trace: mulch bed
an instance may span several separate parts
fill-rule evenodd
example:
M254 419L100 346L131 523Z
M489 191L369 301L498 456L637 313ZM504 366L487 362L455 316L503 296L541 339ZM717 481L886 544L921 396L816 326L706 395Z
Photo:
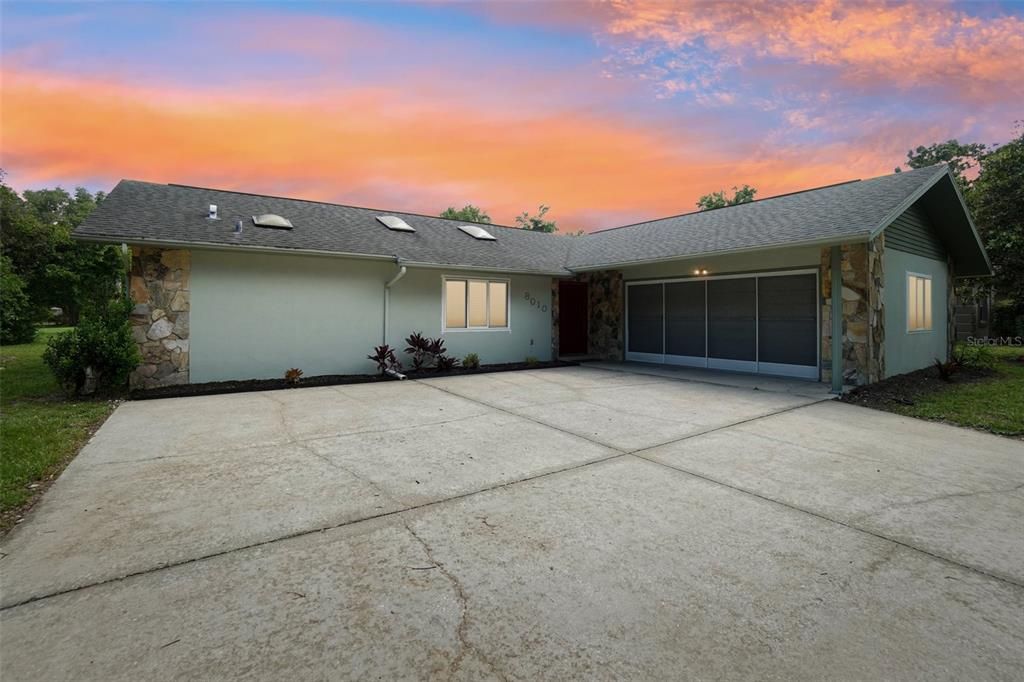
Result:
M284 379L261 379L213 382L135 390L129 393L129 400L138 400L223 394L340 385L399 381L391 377L380 375L319 375L321 376L304 377L296 384L290 384ZM524 362L484 365L476 369L469 369L460 367L445 371L438 371L431 369L403 372L408 379L420 379L534 369L574 366L579 363L563 361L529 363Z
M996 370L968 367L960 368L952 377L950 381L943 380L934 366L889 378L869 385L857 387L842 395L840 400L846 402L876 409L889 410L896 404L909 406L914 405L918 397L936 392L952 385L977 382L997 375Z

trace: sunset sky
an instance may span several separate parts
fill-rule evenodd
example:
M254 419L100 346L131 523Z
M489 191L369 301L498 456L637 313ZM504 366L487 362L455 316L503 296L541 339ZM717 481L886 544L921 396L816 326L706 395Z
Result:
M486 208L498 223L545 202L562 229L592 230L691 210L698 195L748 182L763 196L854 178L885 174L904 161L908 147L952 138L990 143L1006 141L1024 112L1024 3L878 2L819 2L673 3L506 2L490 4L199 3L2 3L0 159L8 184L19 190L58 185L108 190L121 178L202 185L425 213L471 202Z

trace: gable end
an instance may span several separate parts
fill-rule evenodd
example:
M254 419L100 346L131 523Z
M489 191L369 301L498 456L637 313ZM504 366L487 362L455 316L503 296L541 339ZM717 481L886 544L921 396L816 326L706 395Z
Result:
M941 261L945 261L947 256L945 247L933 228L930 219L920 204L914 204L892 222L884 231L886 247L908 253Z

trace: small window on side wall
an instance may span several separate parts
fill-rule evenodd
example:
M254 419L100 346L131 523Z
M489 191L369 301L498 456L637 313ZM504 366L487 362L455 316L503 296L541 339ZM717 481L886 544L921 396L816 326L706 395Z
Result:
M501 280L471 279L446 279L444 281L444 315L446 331L459 330L508 329L508 282Z
M932 280L930 276L911 273L907 273L907 332L920 332L932 330Z

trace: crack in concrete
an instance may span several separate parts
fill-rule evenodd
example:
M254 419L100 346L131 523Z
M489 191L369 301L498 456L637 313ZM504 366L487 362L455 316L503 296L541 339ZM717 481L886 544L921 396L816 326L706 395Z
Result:
M459 645L456 654L449 666L449 674L453 675L459 671L467 654L472 654L491 669L501 680L507 680L506 676L499 670L495 664L469 641L467 634L469 619L469 599L461 582L455 574L449 570L445 563L436 558L435 552L431 545L414 530L407 519L401 518L403 525L409 534L421 545L429 560L447 580L452 587L458 601L460 613L455 635Z
M955 498L965 498L983 495L1008 494L1024 489L1024 483L1008 488L948 493L922 499L896 503L886 506L881 509L853 516L849 521L853 522L867 520L895 509L922 505L938 501Z

